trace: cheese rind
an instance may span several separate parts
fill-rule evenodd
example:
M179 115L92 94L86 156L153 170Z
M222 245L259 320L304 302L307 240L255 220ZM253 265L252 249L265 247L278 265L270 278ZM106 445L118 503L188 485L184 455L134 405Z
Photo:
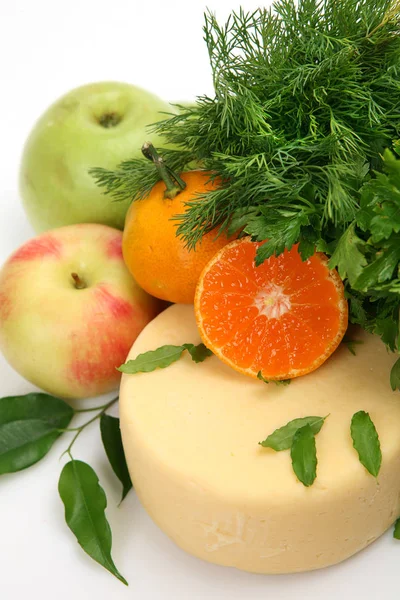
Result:
M142 503L155 522L181 547L194 555L211 562L260 573L287 573L321 568L341 561L363 548L379 536L394 522L400 511L400 401L389 385L389 372L394 360L379 339L360 331L356 337L362 341L354 357L343 344L324 365L312 374L295 380L288 386L267 385L238 374L214 357L196 365L186 354L170 367L149 373L123 376L120 393L121 430L127 461L134 486ZM329 416L316 438L318 459L317 480L307 489L297 479L292 470L289 451L275 452L257 445L269 434L292 419L308 415ZM175 305L169 308L146 327L133 346L128 358L165 344L200 343L192 306ZM359 461L350 436L350 417L359 410L368 411L379 433L383 458L378 480L368 474Z

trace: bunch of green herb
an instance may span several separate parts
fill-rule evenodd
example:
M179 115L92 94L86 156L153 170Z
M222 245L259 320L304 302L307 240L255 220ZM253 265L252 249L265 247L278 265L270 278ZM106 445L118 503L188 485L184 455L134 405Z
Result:
M222 180L221 186L190 203L187 213L177 216L177 232L192 249L203 235L218 226L223 230L236 231L240 228L256 240L265 242L258 251L257 263L297 243L304 260L318 248L333 256L331 266L337 265L345 281L353 321L379 334L392 350L398 350L399 324L399 295L400 165L387 150L400 135L400 2L389 0L280 0L270 9L233 13L222 26L210 12L206 16L204 31L213 75L215 95L199 97L194 107L180 107L180 112L153 126L175 150L159 150L171 168L181 170L200 165ZM135 200L145 197L159 177L154 165L144 158L124 162L116 171L92 170L98 183L117 200L128 198ZM387 175L375 175L386 168Z
M384 173L379 173L361 188L360 203L355 218L337 242L330 262L332 266L337 266L341 276L346 282L346 292L349 302L351 320L369 331L379 334L390 350L399 351L400 262L400 160L388 149L383 153ZM400 388L400 360L391 371L391 384L393 389Z

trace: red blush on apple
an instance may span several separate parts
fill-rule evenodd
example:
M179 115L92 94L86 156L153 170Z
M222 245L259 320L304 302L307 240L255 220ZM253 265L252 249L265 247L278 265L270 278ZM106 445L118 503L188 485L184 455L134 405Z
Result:
M131 304L122 298L118 298L109 292L105 286L101 284L95 291L96 299L99 303L103 304L105 311L111 314L117 319L122 319L127 318L131 319L133 315L133 308Z
M19 261L34 260L40 258L54 256L54 258L60 258L61 254L61 243L52 236L41 236L41 237L28 241L11 256L10 262Z
M114 237L109 243L107 247L107 256L110 258L122 258L122 241L120 237Z

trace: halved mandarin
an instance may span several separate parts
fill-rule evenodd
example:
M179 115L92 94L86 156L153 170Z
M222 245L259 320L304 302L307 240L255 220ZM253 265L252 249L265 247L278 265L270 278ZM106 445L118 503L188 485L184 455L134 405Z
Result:
M341 342L348 325L348 308L342 281L337 272L328 268L328 257L321 253L316 253L310 258L303 262L296 246L276 257L272 256L259 266L255 265L256 251L263 243L252 242L250 238L242 238L227 245L214 256L204 269L197 286L195 298L195 313L200 334L206 346L223 361L240 372L256 378L260 371L264 378L272 380L291 379L311 372L319 367L334 351Z

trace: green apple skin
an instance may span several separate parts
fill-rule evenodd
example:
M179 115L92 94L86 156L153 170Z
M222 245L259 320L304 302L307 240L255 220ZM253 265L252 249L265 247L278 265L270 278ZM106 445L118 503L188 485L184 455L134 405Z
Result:
M164 307L163 303L144 292L129 274L122 257L122 232L104 225L94 224L76 224L46 232L28 241L13 253L0 270L0 351L12 367L26 379L43 390L60 397L75 399L101 395L117 388L122 374L115 369L123 363L134 341L142 330Z
M162 112L174 112L171 106L149 92L129 84L114 82L101 82L86 85L73 90L54 103L37 122L28 138L23 152L20 170L20 191L27 216L35 231L40 232L62 226L78 223L100 223L123 230L125 217L130 201L115 202L98 187L88 170L93 167L115 168L121 161L140 156L142 143L149 140L156 146L162 144L159 136L149 133L146 126L167 117Z

